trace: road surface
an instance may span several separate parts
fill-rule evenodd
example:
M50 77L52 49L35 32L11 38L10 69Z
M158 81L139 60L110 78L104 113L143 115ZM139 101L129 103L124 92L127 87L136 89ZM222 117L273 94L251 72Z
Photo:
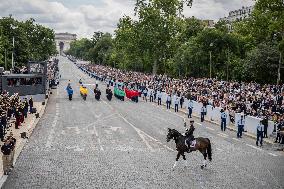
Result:
M87 101L83 101L79 94L78 82L81 77L85 83L94 84L95 80L81 72L77 67L64 57L60 57L60 71L62 76L60 84L49 99L46 111L21 154L12 173L3 185L4 189L18 188L22 189L41 188L147 188L175 189L190 188L224 188L237 189L284 188L284 157L282 152L275 151L273 147L266 145L262 148L256 148L254 140L248 138L236 139L236 133L229 131L221 134L219 126L206 122L203 126L199 125L199 119L196 118L196 129L195 136L209 137L213 144L213 160L206 169L201 170L200 166L204 160L199 152L195 152L186 155L187 161L181 160L176 169L172 170L176 155L174 142L166 142L167 127L174 128L184 132L183 123L184 113L177 114L155 104L143 102L137 104L130 101L121 102L115 98L110 102L105 99L105 85L98 83L102 93L102 101L96 101L93 94L89 94ZM74 90L73 101L69 103L65 89L70 79Z

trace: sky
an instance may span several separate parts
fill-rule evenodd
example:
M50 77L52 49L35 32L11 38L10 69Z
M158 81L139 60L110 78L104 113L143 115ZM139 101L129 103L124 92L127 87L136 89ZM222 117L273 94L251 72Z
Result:
M12 15L15 18L22 21L33 17L38 23L51 28L55 30L55 32L67 32L77 34L78 38L87 37L91 37L95 31L107 32L114 33L114 31L120 18L124 15L134 16L134 5L136 0L0 0L0 17ZM194 0L192 8L185 7L184 14L187 18L193 16L200 19L211 19L217 21L222 17L227 16L230 11L238 9L244 6L249 6L254 4L254 0Z

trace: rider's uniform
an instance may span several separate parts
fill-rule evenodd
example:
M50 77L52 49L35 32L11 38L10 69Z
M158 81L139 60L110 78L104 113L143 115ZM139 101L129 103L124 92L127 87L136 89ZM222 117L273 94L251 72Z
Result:
M191 143L194 139L193 133L195 129L193 125L192 126L191 124L189 129L186 129L186 133L185 134L186 138L185 142L188 147L189 147Z

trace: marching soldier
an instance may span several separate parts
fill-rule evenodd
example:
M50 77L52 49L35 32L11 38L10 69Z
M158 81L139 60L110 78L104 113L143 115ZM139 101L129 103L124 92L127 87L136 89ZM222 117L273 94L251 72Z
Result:
M228 117L226 111L225 113L224 109L221 109L221 131L225 131L226 130L226 126L227 118Z
M264 128L263 121L261 120L258 125L257 128L257 137L256 144L258 147L258 143L260 140L260 146L262 146L263 142L263 136Z
M237 125L238 127L237 138L242 138L242 133L244 129L245 122L244 118L244 114L243 116L242 114L240 120L238 120Z

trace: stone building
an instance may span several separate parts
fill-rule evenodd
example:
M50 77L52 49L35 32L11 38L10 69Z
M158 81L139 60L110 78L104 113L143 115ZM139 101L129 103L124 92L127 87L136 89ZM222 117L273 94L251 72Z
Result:
M65 51L69 50L70 48L70 44L71 42L76 40L76 34L67 33L67 32L65 33L56 33L55 36L56 45L57 51L61 54Z
M240 9L232 11L229 12L229 16L227 17L222 18L219 20L228 21L226 22L231 23L235 21L241 21L247 18L252 14L254 7L255 6L250 6L246 7L243 7Z

